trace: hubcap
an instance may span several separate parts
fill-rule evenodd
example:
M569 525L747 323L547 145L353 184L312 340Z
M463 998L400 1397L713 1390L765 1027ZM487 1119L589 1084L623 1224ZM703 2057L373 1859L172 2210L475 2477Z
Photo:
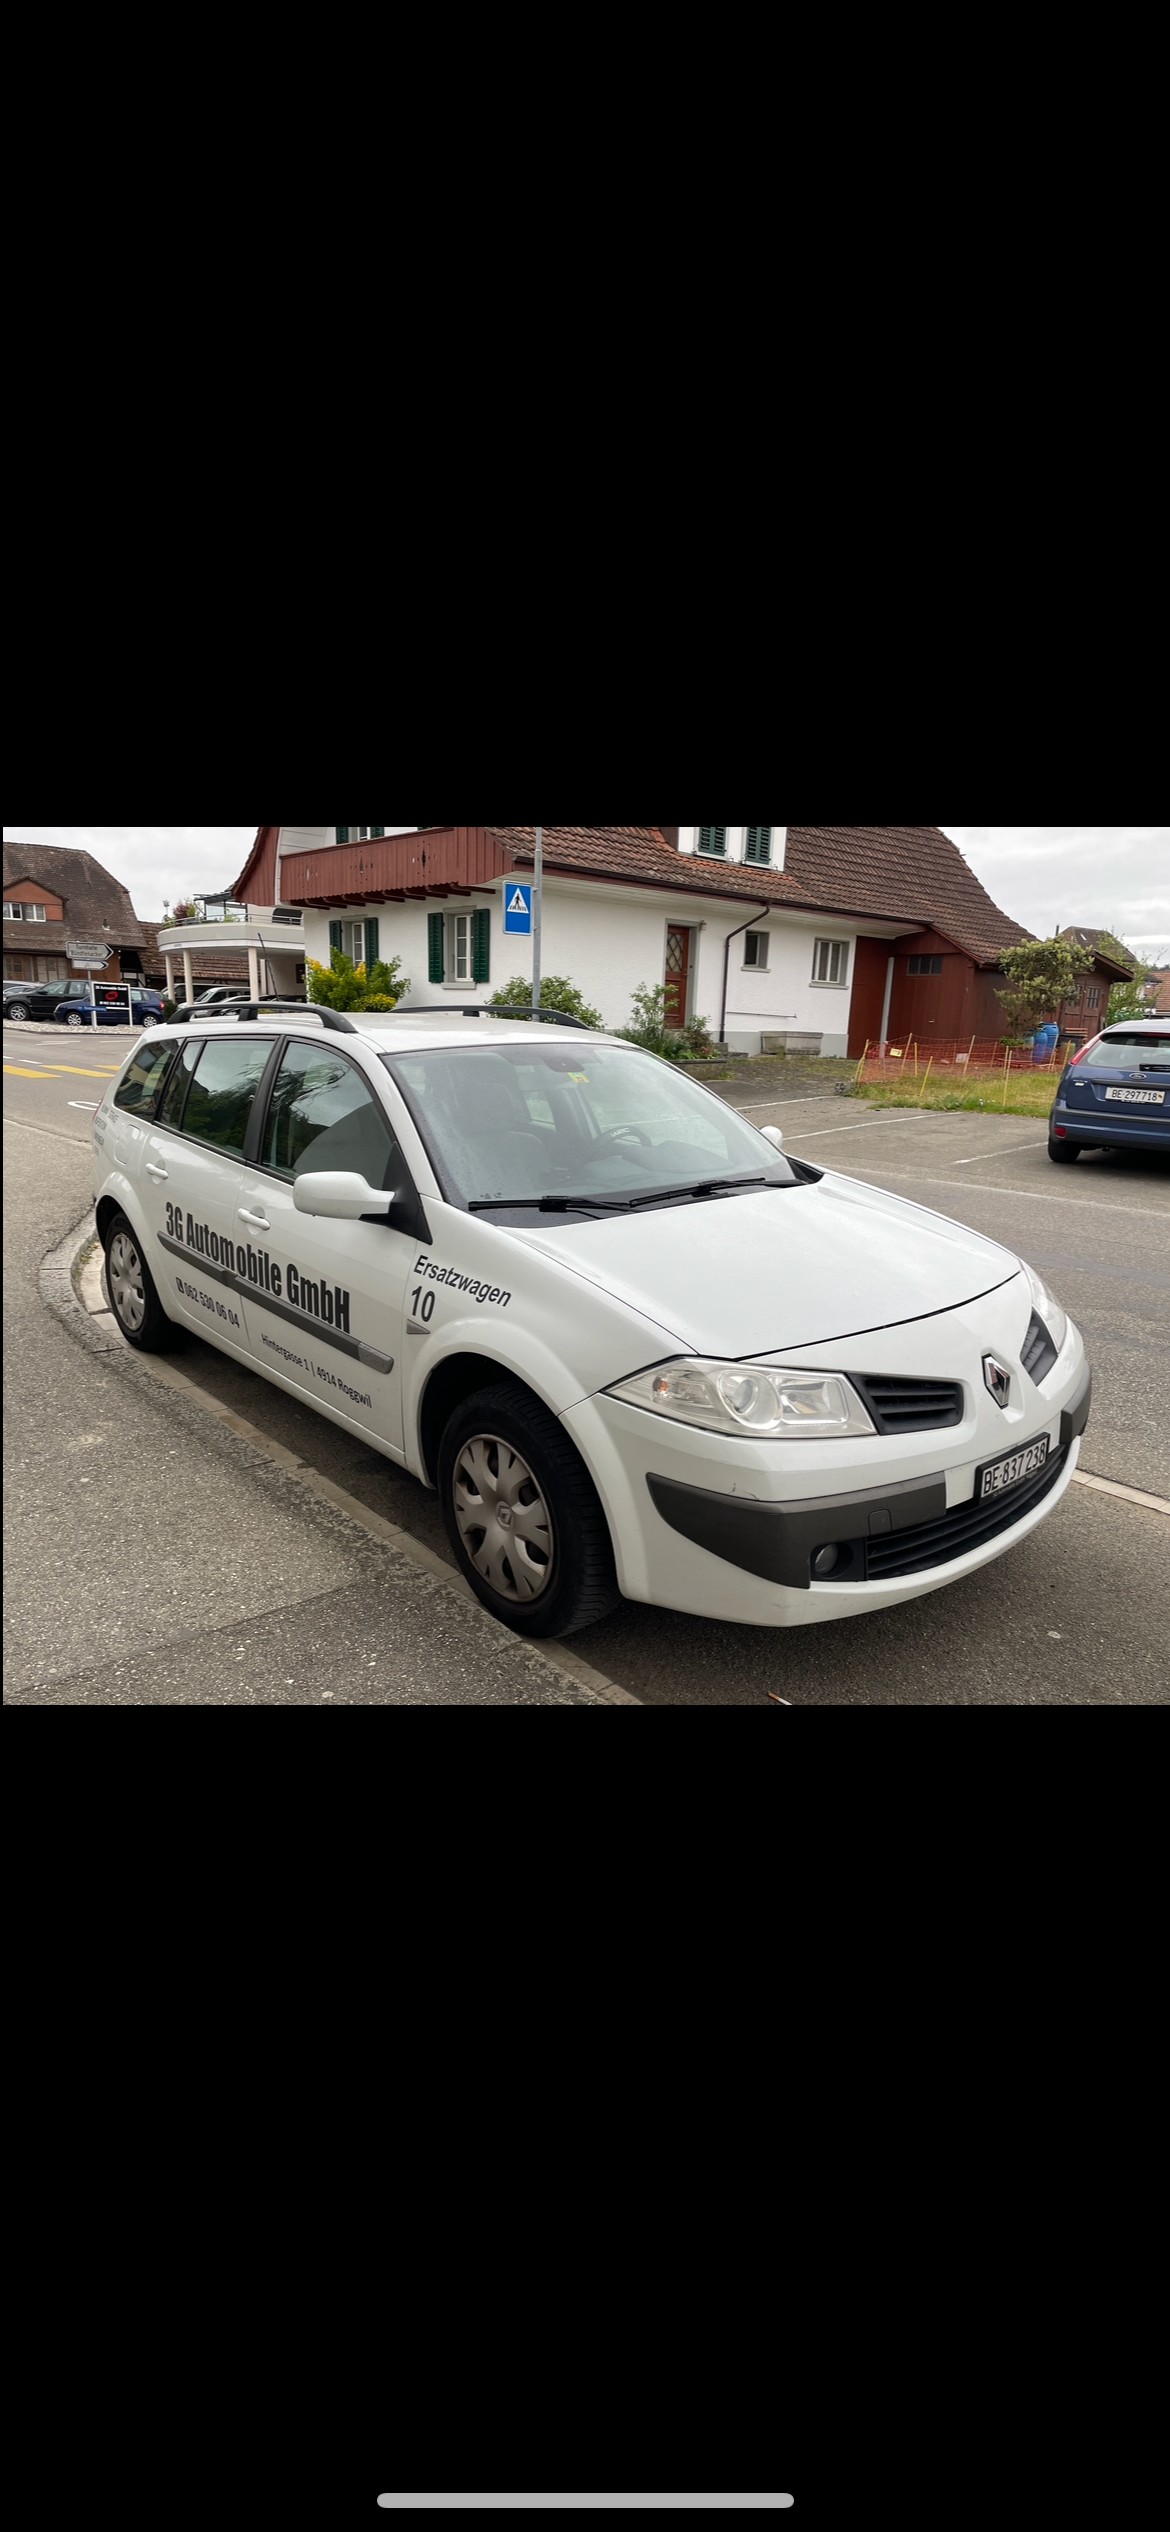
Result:
M111 1243L107 1263L108 1278L113 1305L123 1324L135 1331L142 1326L145 1314L145 1296L142 1264L134 1245L126 1235L117 1233Z
M474 1568L501 1598L529 1603L547 1589L556 1559L550 1511L528 1464L513 1447L497 1436L478 1435L466 1443L456 1461L453 1477L453 1503L461 1538Z

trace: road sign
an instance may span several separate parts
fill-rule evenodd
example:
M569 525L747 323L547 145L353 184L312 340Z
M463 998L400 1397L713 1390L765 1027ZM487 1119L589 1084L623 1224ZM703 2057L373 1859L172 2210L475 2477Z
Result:
M69 957L79 967L96 969L107 964L111 953L108 944L100 943L69 941L66 946Z
M516 883L504 883L504 928L506 933L530 934L532 926L532 886Z

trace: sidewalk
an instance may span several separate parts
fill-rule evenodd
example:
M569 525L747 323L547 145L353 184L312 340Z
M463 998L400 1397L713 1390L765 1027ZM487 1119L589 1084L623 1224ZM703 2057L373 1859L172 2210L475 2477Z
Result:
M85 1311L71 1274L88 1229L89 1154L15 1129L6 1136L5 1281L6 1302L5 1497L8 1578L4 1614L6 1698L22 1705L581 1705L612 1701L572 1678L570 1647L538 1651L489 1618L454 1572L436 1574L303 1483L235 1430L205 1413L186 1385L164 1386L104 1321Z

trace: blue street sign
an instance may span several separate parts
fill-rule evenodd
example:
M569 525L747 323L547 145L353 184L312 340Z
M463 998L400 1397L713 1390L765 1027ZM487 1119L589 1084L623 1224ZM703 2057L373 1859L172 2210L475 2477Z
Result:
M504 929L506 933L530 934L532 926L531 904L532 900L532 886L507 882L504 887Z

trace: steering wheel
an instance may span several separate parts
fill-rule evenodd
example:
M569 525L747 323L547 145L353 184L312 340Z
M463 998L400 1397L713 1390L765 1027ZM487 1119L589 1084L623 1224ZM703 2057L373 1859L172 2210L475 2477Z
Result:
M631 1126L600 1129L599 1139L619 1141L632 1139L647 1147L652 1148L650 1136L644 1130Z

